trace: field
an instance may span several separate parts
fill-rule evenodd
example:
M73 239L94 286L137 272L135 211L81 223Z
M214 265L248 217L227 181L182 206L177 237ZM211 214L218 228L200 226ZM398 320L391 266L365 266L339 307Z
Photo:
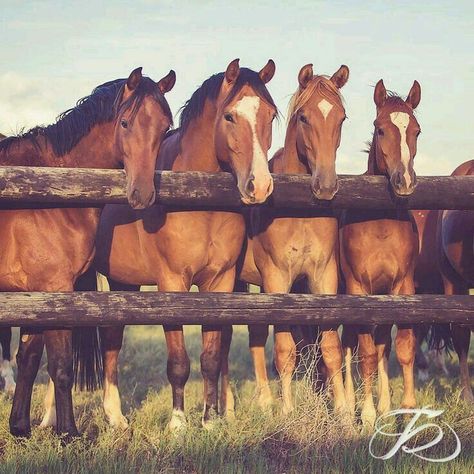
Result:
M186 394L186 407L190 428L176 437L165 430L171 409L171 393L166 376L166 348L161 327L128 327L121 356L120 382L124 411L132 425L130 430L121 433L108 428L101 408L101 393L75 393L76 420L83 437L64 447L51 432L35 428L29 441L17 441L8 434L9 399L0 394L0 472L75 472L119 473L126 472L230 472L272 473L279 472L457 472L474 472L474 409L459 400L455 381L432 372L429 382L420 387L417 393L419 405L446 409L442 419L452 426L461 439L462 451L457 459L447 464L427 463L401 451L390 460L383 461L372 458L368 450L370 436L360 434L360 429L335 418L330 409L329 395L315 395L305 380L296 381L294 389L298 407L292 415L284 417L279 413L277 402L271 412L264 413L255 407L253 374L246 327L235 328L230 361L236 399L236 422L220 422L211 433L200 428L202 389L199 368L200 336L198 327L186 327L187 344L192 362L192 371ZM32 421L35 426L39 425L47 379L44 362L34 394L32 409ZM395 404L400 400L402 386L396 362L391 362L393 398ZM452 452L454 440L450 437L436 448L435 456ZM278 385L273 381L274 394L278 395ZM447 364L456 366L453 359Z

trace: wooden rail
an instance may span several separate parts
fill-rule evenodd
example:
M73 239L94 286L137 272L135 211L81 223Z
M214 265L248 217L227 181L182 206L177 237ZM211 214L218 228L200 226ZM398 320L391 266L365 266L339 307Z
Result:
M276 209L291 209L307 210L356 208L361 209L474 209L474 177L418 177L418 187L410 198L395 198L390 192L387 179L380 176L340 176L340 190L332 201L317 201L310 192L310 177L305 175L274 175L275 189L267 204ZM94 206L110 203L126 203L125 184L125 172L120 170L78 169L19 167L0 167L0 207L5 208L14 207L63 206ZM228 173L174 172L165 171L156 173L157 202L167 206L188 209L221 209L238 210L242 207L233 176Z
M419 295L413 296L367 296L276 294L216 293L105 292L42 293L0 293L0 326L73 326L127 324L256 324L260 323L297 324L328 324L351 323L365 324L454 322L464 324L474 324L474 298L468 295L456 296Z

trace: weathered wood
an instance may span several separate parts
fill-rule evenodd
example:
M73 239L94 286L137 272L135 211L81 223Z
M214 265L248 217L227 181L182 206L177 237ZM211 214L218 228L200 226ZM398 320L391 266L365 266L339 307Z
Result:
M309 210L354 208L363 209L391 209L395 208L418 209L474 209L474 177L467 176L451 177L419 177L417 189L411 197L402 199L393 197L390 192L387 179L379 176L340 176L340 190L331 202L315 200L310 191L310 177L302 175L274 175L275 184L274 191L267 205L279 209L305 209ZM77 206L93 206L109 203L126 203L125 184L125 174L123 170L114 170L17 167L0 167L0 203L2 207L28 207L40 205ZM165 171L156 174L157 203L178 208L196 209L217 208L238 209L242 207L233 176L227 173L212 174L196 172L181 173Z
M305 324L364 323L370 324L391 323L413 323L450 322L474 324L474 298L470 296L443 296L427 295L405 296L369 296L276 294L214 293L105 292L45 293L7 293L0 293L0 325L27 326L73 326L117 324L232 324L279 323Z

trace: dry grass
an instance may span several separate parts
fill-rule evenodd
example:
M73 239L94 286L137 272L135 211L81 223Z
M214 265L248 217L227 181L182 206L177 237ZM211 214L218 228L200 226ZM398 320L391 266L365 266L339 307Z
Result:
M186 410L190 426L178 437L173 437L165 429L170 415L171 396L166 377L166 352L161 327L135 327L127 329L125 345L121 358L121 386L124 410L131 423L131 430L124 432L113 431L107 427L101 407L101 394L75 393L76 417L83 437L64 448L52 433L34 428L31 440L18 442L8 434L9 400L0 394L0 472L61 472L70 473L95 472L114 473L137 472L228 472L232 473L319 472L474 472L474 410L459 400L457 387L453 380L433 373L429 383L419 388L417 394L420 406L430 405L447 410L442 418L453 427L461 438L463 448L460 457L448 464L429 464L402 453L385 462L374 459L368 453L368 437L360 434L360 427L337 417L331 410L331 398L328 393L316 395L307 379L300 379L293 385L297 409L289 416L280 415L278 402L270 412L263 413L256 406L253 380L246 328L236 328L231 352L231 368L236 396L236 421L219 423L210 434L200 427L202 388L199 372L200 336L196 327L186 329L187 344L192 362L192 375L186 389ZM35 426L39 423L42 412L41 403L45 390L46 377L43 365L34 396L31 416ZM391 371L395 376L392 381L393 401L395 405L401 400L402 385L396 364L391 363ZM437 455L452 448L452 441L437 450ZM272 381L272 391L278 397L278 385Z

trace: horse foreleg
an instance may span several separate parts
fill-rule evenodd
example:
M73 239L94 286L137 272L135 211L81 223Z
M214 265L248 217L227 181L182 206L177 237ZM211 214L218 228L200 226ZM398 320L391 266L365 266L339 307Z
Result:
M233 330L232 326L227 326L222 329L221 354L221 382L220 405L220 414L229 419L234 419L235 417L234 397L229 382L229 354Z
M274 332L275 341L274 348L274 358L276 367L281 381L282 407L283 413L288 413L293 410L293 403L291 389L291 383L296 363L296 346L289 327L282 325L274 325ZM276 267L267 266L262 276L264 293L289 293L291 286L291 282L289 276ZM260 363L265 363L264 350L264 343L259 354Z
M6 327L4 328L0 328L0 344L2 348L2 358L0 358L0 377L4 378L5 384L4 391L9 394L14 394L16 384L14 379L12 366L13 366L11 354L11 344L12 332L10 327Z
M341 340L337 331L337 326L325 326L321 325L321 341L320 343L322 356L327 369L328 377L332 387L334 396L334 408L336 412L343 413L351 413L347 405L342 369L343 364ZM337 294L338 286L338 269L336 259L333 257L320 275L318 268L315 273L308 281L311 293L314 294Z
M355 416L355 408L356 402L354 385L352 371L353 354L356 349L358 344L357 327L352 325L344 325L342 335L342 344L344 357L345 373L345 381L344 381L346 401L350 415L353 417Z
M70 329L44 330L44 337L48 358L48 372L54 384L57 420L56 429L57 434L63 434L72 437L78 436L78 431L74 420L72 398L73 375L72 356L72 332Z
M471 332L468 327L463 327L452 323L451 331L454 347L459 358L461 391L461 396L465 401L473 403L474 401L474 395L471 387L468 363L468 358L470 342Z
M104 327L100 328L100 335L103 358L104 378L104 390L103 407L110 426L117 428L124 429L128 428L128 422L122 412L120 396L118 385L118 358L122 345L124 326L117 326L115 327Z
M266 366L265 347L268 336L268 325L248 325L249 337L249 346L253 362L256 382L257 393L257 397L259 407L265 410L273 404L273 399L270 388Z
M30 416L31 399L34 381L36 377L44 348L43 335L40 333L36 333L21 327L19 349L17 355L17 365L18 369L17 382L9 423L11 434L15 436L29 436L31 431Z
M228 354L230 346L230 335L227 329L226 340L226 346L222 345L222 326L209 326L207 325L202 327L202 338L203 348L200 359L201 363L201 371L204 383L204 407L202 421L203 427L210 428L213 426L213 419L218 413L218 386L219 376L221 372L223 356ZM211 281L200 286L200 291L207 292L233 292L235 281L235 267L216 275ZM224 396L228 397L228 378L226 384L225 380L224 382L226 392ZM225 376L228 372L228 366L226 363L224 367Z
M378 392L378 402L377 409L380 414L383 414L390 411L391 403L391 399L388 370L388 360L391 349L391 325L380 325L375 328L375 342L377 350L378 370L377 386Z

